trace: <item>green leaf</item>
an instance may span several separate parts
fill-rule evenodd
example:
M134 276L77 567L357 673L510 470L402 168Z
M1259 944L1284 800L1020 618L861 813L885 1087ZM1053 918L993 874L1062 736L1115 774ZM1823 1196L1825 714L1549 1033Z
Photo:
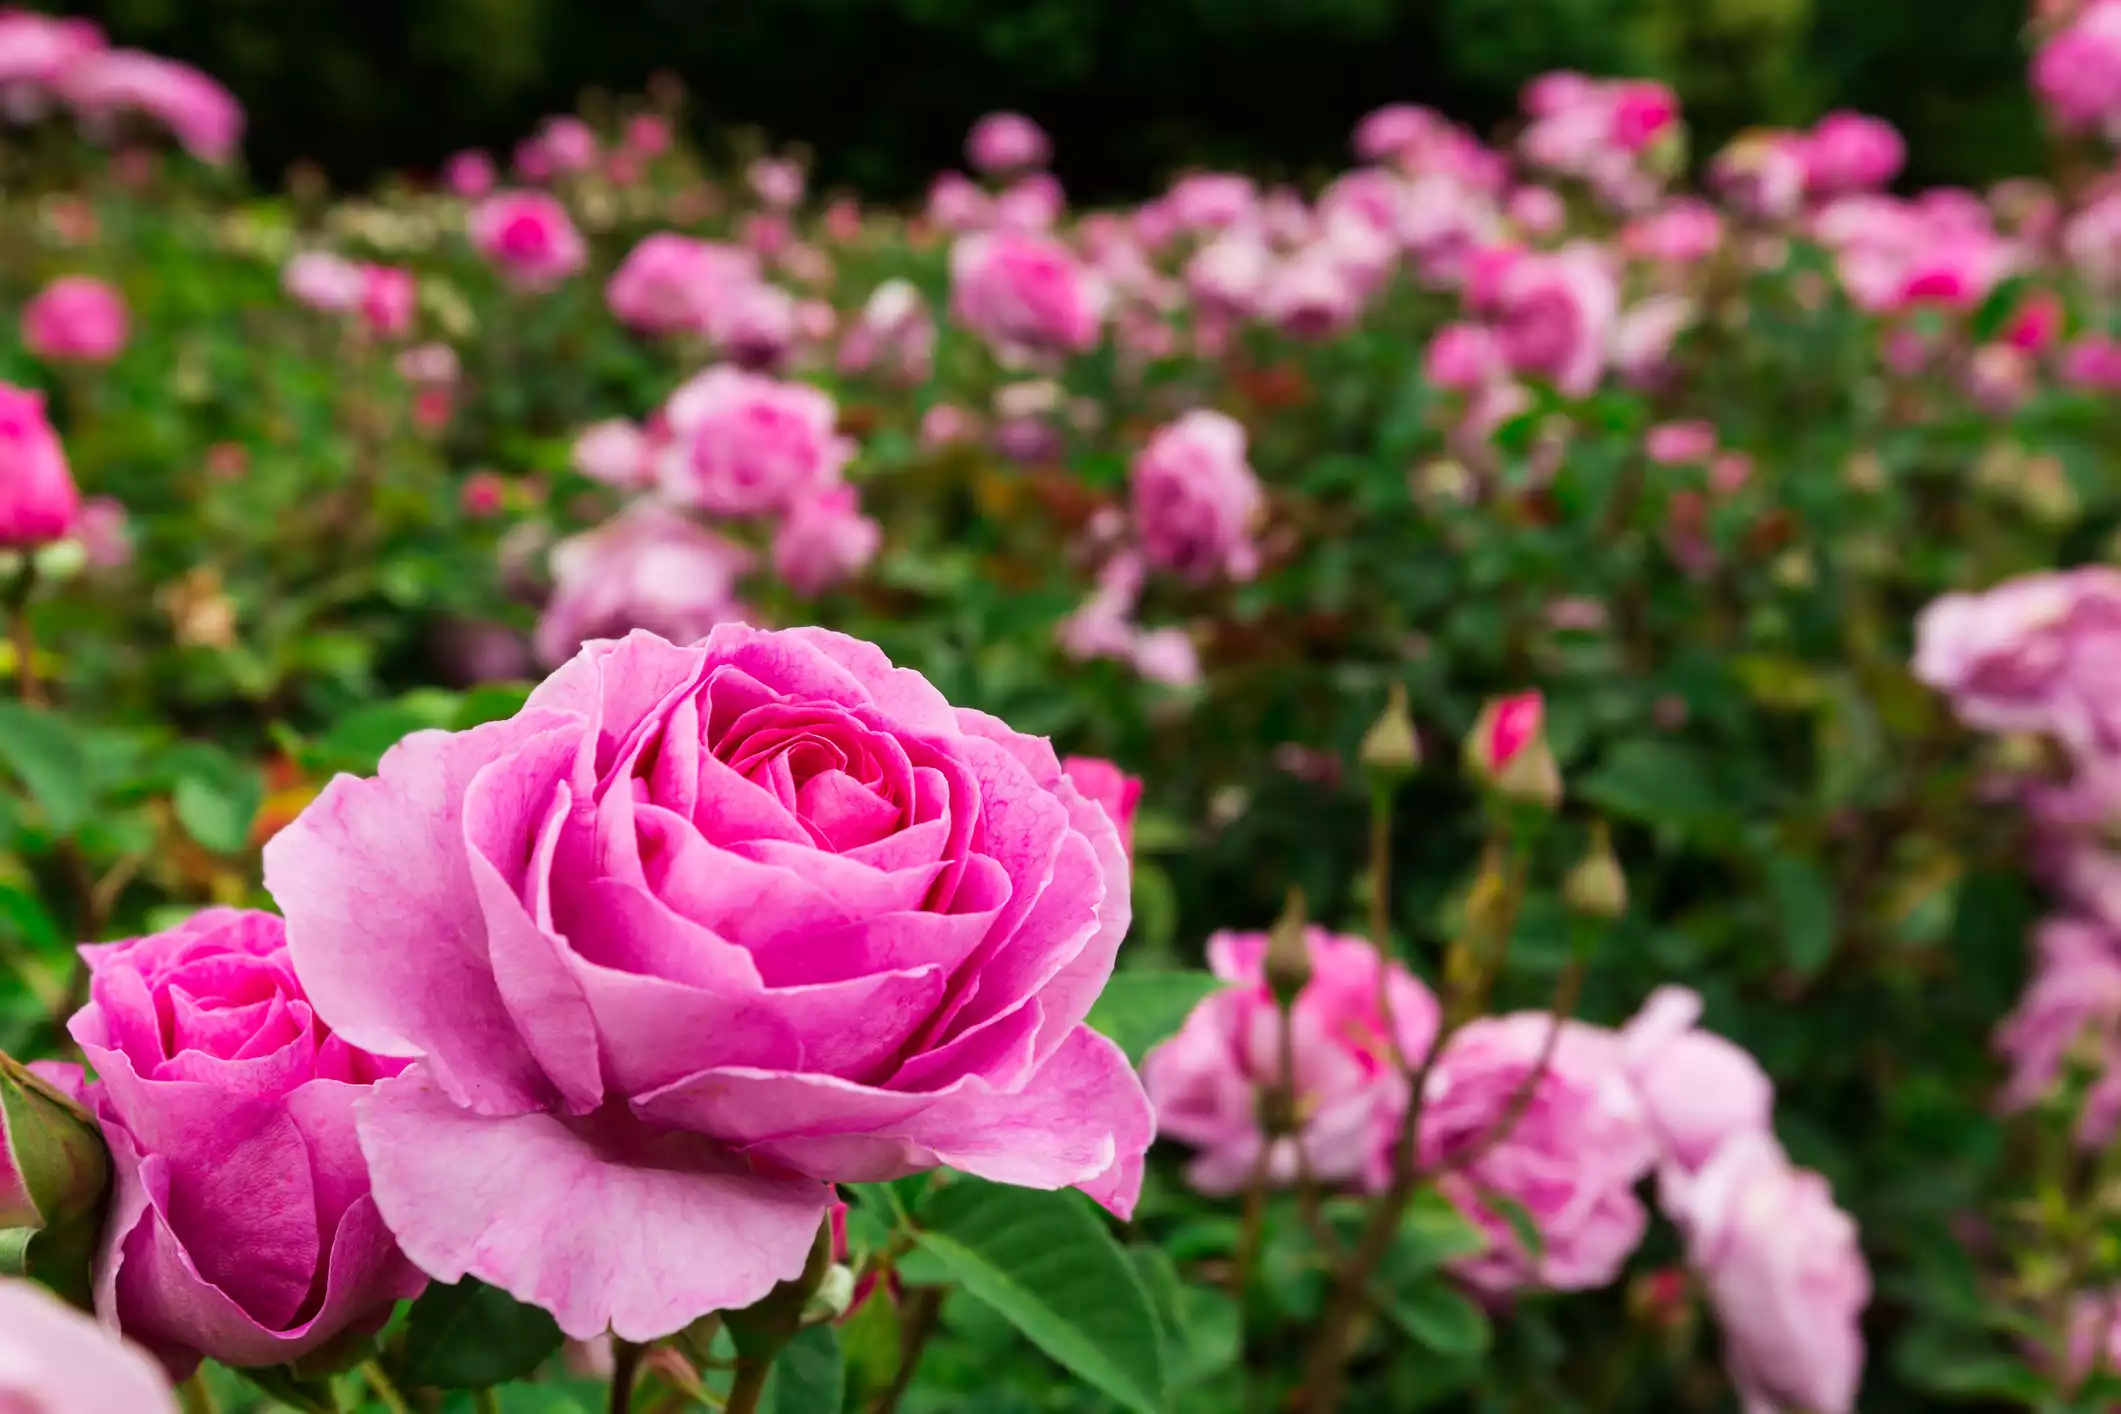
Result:
M1139 1064L1147 1051L1176 1032L1200 1001L1229 984L1203 971L1124 971L1115 973L1088 1015L1088 1024L1120 1045L1132 1063Z
M300 1379L285 1365L259 1369L245 1369L239 1372L259 1389L282 1404L312 1414L338 1414L339 1404L328 1381Z
M1576 786L1578 795L1616 817L1653 825L1696 827L1725 815L1729 807L1712 784L1706 763L1693 751L1676 743L1652 740L1624 741L1608 751L1598 766Z
M1071 1192L1033 1192L961 1177L927 1197L918 1213L921 1247L936 1257L969 1295L993 1308L1048 1355L1137 1414L1158 1414L1164 1386L1161 1330L1149 1298L1127 1257L1098 1218Z
M0 935L20 939L34 952L56 953L65 948L59 927L37 897L11 885L0 884Z
M784 1347L775 1360L760 1406L761 1414L838 1414L843 1400L846 1375L838 1336L831 1325L820 1324L804 1328Z
M1477 1304L1442 1277L1434 1277L1407 1287L1383 1293L1380 1303L1384 1313L1410 1338L1432 1352L1447 1357L1475 1356L1485 1352L1492 1338L1488 1318Z
M1837 910L1831 883L1815 862L1798 855L1788 853L1772 855L1765 864L1765 880L1781 932L1785 959L1801 975L1813 975L1828 961L1834 948Z
M81 743L69 726L56 716L14 703L0 702L0 757L41 808L51 829L62 835L73 833L88 817L91 805L87 782L88 762Z
M1489 1245L1488 1235L1440 1192L1432 1188L1419 1190L1410 1203L1386 1260L1386 1270L1394 1286L1426 1275L1451 1262L1482 1253Z
M503 1383L529 1373L561 1347L562 1334L551 1315L469 1277L456 1285L432 1284L414 1304L407 1327L402 1378L408 1384L441 1388L480 1388Z
M462 731L489 722L513 717L521 710L531 690L530 684L487 684L473 689L465 694L451 724L453 730Z
M218 780L201 775L186 775L177 782L171 798L179 822L197 843L219 854L239 854L248 849L252 827L263 798L263 783L256 771L238 770Z
M1205 1380L1236 1364L1242 1349L1242 1310L1224 1291L1185 1283L1169 1255L1158 1247L1134 1246L1127 1251L1157 1313L1164 1335L1164 1362L1169 1384L1175 1388Z

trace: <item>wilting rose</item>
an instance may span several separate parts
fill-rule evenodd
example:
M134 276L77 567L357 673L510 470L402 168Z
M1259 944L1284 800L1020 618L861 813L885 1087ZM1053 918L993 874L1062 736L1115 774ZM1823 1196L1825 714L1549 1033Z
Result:
M1272 1140L1263 1177L1276 1186L1292 1185L1305 1175L1329 1185L1381 1186L1390 1176L1392 1151L1406 1108L1405 1064L1418 1064L1436 1036L1439 1012L1433 995L1397 963L1384 963L1391 1025L1379 1009L1379 957L1369 942L1311 927L1304 936L1311 974L1290 1009L1289 1063L1295 1130ZM1282 1013L1266 980L1267 934L1218 933L1208 943L1210 966L1229 986L1202 1001L1176 1036L1149 1053L1142 1073L1163 1133L1198 1148L1187 1179L1205 1194L1226 1195L1246 1188L1271 1140L1261 1122L1268 1095L1283 1079Z
M560 202L547 193L530 191L503 191L481 200L468 214L468 230L473 246L515 283L527 289L545 289L557 284L583 267L587 259L587 245Z
M951 311L957 321L1006 350L1086 351L1098 343L1106 301L1104 287L1065 246L1044 234L1018 229L1003 229L961 237L951 252Z
M312 994L341 1033L419 1061L363 1105L362 1140L383 1209L413 1259L445 1281L470 1273L552 1311L568 1335L655 1339L712 1310L746 1306L801 1269L841 1181L880 1181L940 1164L1025 1187L1078 1186L1124 1215L1138 1192L1153 1117L1123 1054L1081 1022L1103 986L1129 917L1127 862L1110 820L1066 780L1048 746L982 714L954 709L917 673L893 668L873 646L814 629L767 632L728 624L688 648L642 634L588 647L510 719L458 734L417 733L386 755L374 780L339 779L266 848L266 872Z
M1916 621L1915 676L1950 698L1960 717L1970 725L1991 732L2048 732L2083 753L2121 750L2121 623L2121 570L2091 566L2073 570L2022 576L1981 594L1950 593L1929 604Z
M103 363L115 358L126 344L129 330L126 305L120 293L107 282L88 276L72 275L53 280L24 306L21 321L22 343L33 354L48 361Z
M89 1000L68 1027L98 1075L89 1093L111 1148L117 1183L97 1280L98 1314L156 1353L181 1378L204 1356L237 1366L279 1365L318 1350L344 1333L378 1328L397 1301L417 1295L425 1281L402 1257L376 1210L354 1131L355 1108L373 1082L404 1070L406 1062L373 1057L337 1036L316 1016L289 959L279 917L215 908L155 936L81 949L91 968Z
M700 637L719 624L747 616L736 595L737 580L752 566L752 554L664 505L641 499L600 527L566 539L553 549L550 561L554 584L533 640L538 658L549 666L563 662L587 640L620 636L637 627L684 640Z
M629 326L651 334L694 334L718 337L729 323L735 304L760 278L757 256L741 247L662 232L645 237L616 269L606 288L606 300L614 315Z
M1195 409L1155 432L1137 458L1131 471L1132 504L1145 555L1151 563L1203 583L1218 576L1248 580L1258 569L1258 554L1251 531L1264 508L1264 493L1246 458L1245 428L1224 413Z
M974 169L986 173L1000 173L1043 166L1050 157L1050 143L1045 133L1029 118L1013 112L996 112L985 115L974 124L967 137L966 156Z
M1684 1170L1697 1170L1722 1145L1737 1135L1770 1131L1774 1086L1757 1061L1738 1045L1698 1028L1701 998L1686 988L1665 986L1652 993L1637 1016L1620 1033L1621 1064L1666 1159Z
M789 505L774 533L771 552L775 572L798 594L815 595L866 567L879 550L883 532L874 520L861 514L858 491L851 485L837 484L799 496Z
M1095 757L1073 756L1062 759L1063 771L1080 792L1100 806L1117 829L1123 846L1130 859L1133 853L1133 824L1143 786L1140 778L1126 774L1110 761Z
M1528 1284L1566 1291L1602 1287L1613 1280L1646 1231L1647 1216L1634 1190L1655 1161L1657 1144L1621 1068L1618 1042L1611 1032L1542 1013L1522 1012L1470 1022L1447 1043L1431 1074L1419 1135L1423 1163L1432 1169L1464 1161L1466 1171L1444 1178L1442 1186L1490 1237L1487 1250L1458 1264L1459 1275L1483 1291L1502 1293ZM1506 1216L1482 1197L1491 1193L1517 1202L1541 1234L1543 1250L1535 1257L1524 1249ZM1545 1055L1548 1060L1518 1118L1498 1143L1486 1140ZM1550 1031L1562 1027L1549 1052Z
M178 1404L162 1371L145 1355L63 1303L44 1288L25 1281L0 1277L0 1408L27 1414L177 1414Z
M856 447L836 432L836 412L832 397L812 385L784 382L731 367L714 367L692 379L674 393L665 409L672 437L658 465L659 482L671 499L727 516L772 512L835 483Z
M1829 1186L1819 1174L1794 1168L1771 1135L1755 1133L1734 1138L1717 1151L1691 1183L1675 1216L1686 1235L1689 1261L1701 1274L1724 1333L1726 1363L1747 1410L1801 1409L1822 1414L1852 1414L1865 1354L1859 1320L1871 1292L1854 1222L1834 1205Z
M0 383L0 547L15 549L33 548L66 535L78 511L79 498L61 443L46 418L43 394Z

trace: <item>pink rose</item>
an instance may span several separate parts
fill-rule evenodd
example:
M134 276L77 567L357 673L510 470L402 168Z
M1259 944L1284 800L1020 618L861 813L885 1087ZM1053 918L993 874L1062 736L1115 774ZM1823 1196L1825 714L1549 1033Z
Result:
M854 443L837 435L834 400L820 389L723 366L709 369L682 385L670 398L666 412L673 437L658 466L660 484L675 501L727 515L753 515L781 509L799 496L835 483L856 449Z
M962 173L946 170L934 179L929 189L927 204L928 219L944 231L965 232L984 228L992 221L992 200L983 188Z
M661 117L653 114L638 114L629 120L624 131L624 142L628 150L644 158L654 158L669 150L672 142L672 136L669 124Z
M1296 1133L1274 1139L1265 1160L1265 1179L1275 1186L1293 1186L1305 1173L1322 1184L1378 1188L1389 1179L1392 1149L1407 1106L1403 1064L1424 1057L1438 1030L1438 1005L1428 990L1397 963L1385 962L1384 994L1390 1003L1390 1027L1380 1010L1379 957L1369 942L1311 927L1305 937L1312 975L1291 1006L1289 1047ZM1208 940L1209 966L1228 986L1198 1005L1177 1035L1149 1053L1142 1070L1161 1132L1200 1150L1186 1173L1193 1187L1216 1197L1245 1189L1270 1141L1259 1120L1264 1098L1282 1079L1282 1015L1265 978L1267 935L1224 932Z
M1409 104L1392 104L1372 111L1360 121L1353 134L1353 148L1359 158L1368 162L1381 162L1414 153L1431 142L1438 130L1446 125L1445 120L1431 109Z
M1545 1053L1549 1060L1515 1126L1442 1186L1491 1239L1487 1250L1458 1264L1459 1275L1481 1290L1498 1294L1531 1284L1559 1290L1590 1289L1611 1283L1644 1234L1648 1218L1633 1190L1655 1162L1656 1142L1621 1069L1619 1044L1613 1034L1576 1021L1563 1022L1550 1052L1547 1045L1556 1019L1545 1013L1522 1012L1471 1021L1450 1040L1432 1072L1421 1120L1421 1157L1427 1167L1447 1164L1482 1142ZM1544 1248L1536 1260L1524 1250L1504 1214L1483 1201L1483 1193L1504 1196L1521 1205L1541 1234Z
M1925 608L1916 622L1915 676L1950 698L1961 719L1975 728L1995 732L2028 731L2050 733L2080 753L2097 754L2121 748L2121 570L2092 566L2073 570L2023 576L1981 594L1947 594Z
M30 11L11 8L0 12L0 91L39 90L55 86L69 68L103 50L107 44L99 27L87 21L60 19Z
M2035 936L2036 965L2023 997L1995 1033L1996 1048L2010 1062L2011 1074L2002 1096L2007 1108L2020 1111L2046 1098L2060 1081L2070 1057L2083 1048L2104 1059L2080 1116L2077 1132L2079 1143L2092 1148L2109 1143L2121 1121L2121 939L2108 924L2081 917L2057 916L2042 922Z
M611 486L632 490L645 489L654 483L654 472L649 437L636 423L615 417L593 424L578 435L572 449L572 465L584 476Z
M1593 100L1598 83L1580 72L1556 70L1537 76L1526 85L1519 96L1519 106L1527 116L1544 117L1582 106Z
M570 175L589 171L598 164L599 144L595 131L582 119L569 115L557 115L544 120L535 140L551 172L563 175Z
M1062 759L1062 769L1072 783L1084 796L1098 804L1117 829L1124 849L1131 860L1133 853L1133 824L1143 786L1140 778L1126 774L1111 761L1094 757L1072 756Z
M1018 179L996 197L992 207L992 220L998 226L1035 231L1049 230L1060 218L1066 207L1065 192L1059 181L1051 173L1035 172Z
M1106 301L1105 288L1064 245L1043 234L1017 229L1003 229L961 237L951 251L951 314L960 324L1006 350L1085 352L1098 344Z
M124 299L112 285L92 277L75 275L55 279L28 302L22 312L21 329L24 346L37 357L56 362L109 362L124 348L128 335L128 315Z
M0 383L0 548L30 549L66 536L76 516L79 498L61 443L46 418L43 394Z
M1205 312L1226 316L1247 316L1255 313L1277 267L1274 252L1255 230L1239 227L1223 232L1194 251L1183 268L1187 285Z
M477 150L465 150L454 154L446 160L443 170L443 181L450 191L467 199L483 198L492 192L497 183L497 174L494 162L487 153Z
M1755 129L1742 133L1718 154L1710 166L1710 183L1730 202L1750 216L1769 222L1786 221L1800 211L1809 175L1808 143L1803 135L1779 129Z
M1250 178L1235 173L1195 172L1182 177L1173 184L1162 200L1167 214L1180 230L1196 232L1220 231L1252 221L1260 210L1260 199L1256 186Z
M938 403L928 408L923 414L920 425L919 440L924 447L935 448L969 440L977 434L977 423L972 414L957 406L946 403Z
M80 542L90 567L97 570L113 570L122 568L131 562L134 552L128 514L123 504L111 497L92 497L81 504L70 533Z
M2093 0L2066 26L2049 38L2036 54L2031 67L2031 87L2058 127L2066 131L2084 131L2110 125L2121 108L2121 4L2113 0Z
M1424 361L1425 377L1436 386L1463 393L1473 392L1503 377L1508 371L1500 346L1491 331L1477 324L1453 323L1439 329L1428 346Z
M2073 341L2062 350L2059 373L2064 383L2076 388L2097 392L2121 391L2121 342L2104 335L2086 333Z
M1532 185L1521 187L1510 193L1505 209L1509 221L1520 232L1534 236L1550 236L1565 229L1568 217L1567 206L1561 195L1548 187Z
M798 496L787 509L772 538L772 560L776 572L796 593L810 597L859 572L872 561L881 545L882 533L876 521L861 514L856 488L839 484Z
M1621 248L1628 256L1660 264L1689 265L1711 256L1722 243L1722 219L1714 207L1696 198L1680 198L1630 222L1621 233Z
M1197 685L1202 674L1197 651L1190 636L1182 628L1166 627L1134 633L1126 658L1143 678L1173 688L1184 689Z
M371 331L385 337L401 337L411 331L417 308L418 292L413 272L401 268L369 264L361 267L362 284L359 307L364 322Z
M1687 1237L1688 1260L1701 1273L1724 1332L1726 1363L1747 1411L1802 1409L1811 1414L1852 1414L1865 1355L1859 1319L1869 1299L1869 1276L1853 1221L1835 1206L1828 1185L1818 1174L1794 1168L1770 1134L1753 1133L1737 1136L1718 1150L1693 1180L1677 1217Z
M374 1082L400 1073L407 1062L372 1056L331 1031L315 1013L289 958L280 917L212 908L159 935L80 949L91 970L89 999L67 1028L99 1076L89 1093L112 1153L116 1190L97 1276L96 1305L102 1318L155 1352L182 1379L203 1355L236 1366L276 1366L317 1350L347 1331L379 1328L397 1301L416 1296L426 1282L401 1256L378 1212L355 1136L355 1111Z
M664 232L649 235L635 246L611 277L605 294L613 315L630 326L649 334L721 334L732 320L734 307L745 291L759 282L758 257L740 247Z
M1502 277L1497 294L1497 333L1506 357L1519 373L1547 378L1562 393L1581 398L1595 391L1604 368L1619 312L1619 290L1603 250L1589 243L1579 241L1552 253L1538 252L1521 255Z
M1706 463L1715 452L1718 444L1718 434L1714 424L1699 420L1656 424L1647 430L1644 441L1644 452L1651 462L1666 465L1690 465Z
M1615 146L1630 153L1640 153L1679 121L1680 106L1676 95L1664 84L1647 80L1617 81L1611 98L1610 137Z
M196 69L176 61L134 50L108 50L94 53L67 67L60 78L64 96L90 122L107 123L126 111L143 113L166 126L186 150L205 162L222 163L234 157L244 129L243 108L225 88Z
M736 598L736 582L752 565L751 553L655 501L638 501L601 526L555 545L549 560L555 585L536 629L534 644L538 658L549 666L564 662L587 640L620 637L636 627L686 640L702 636L719 624L746 617Z
M1261 316L1293 337L1316 341L1335 336L1355 325L1365 306L1364 293L1355 275L1334 249L1322 242L1314 242L1272 266L1258 299Z
M360 307L366 288L366 279L362 266L332 252L310 251L298 254L289 260L282 273L282 287L297 301L311 308L330 313L348 313Z
M1616 322L1613 339L1613 361L1622 380L1635 387L1655 382L1667 372L1671 363L1671 352L1678 338L1696 319L1695 303L1682 295L1652 296L1629 307Z
M1773 1084L1753 1056L1723 1038L1699 1029L1701 997L1686 988L1665 986L1652 993L1637 1016L1620 1032L1621 1063L1665 1158L1685 1171L1698 1170L1722 1145L1738 1135L1770 1132L1773 1097Z
M1265 495L1246 458L1246 435L1243 426L1225 414L1205 409L1189 412L1154 433L1134 462L1131 474L1133 512L1144 551L1150 563L1204 583L1220 575L1243 581L1258 571L1258 552L1252 541L1252 527L1264 511Z
M747 183L762 203L776 210L790 210L801 203L805 187L805 174L800 164L786 159L760 158L751 163L746 172Z
M1043 166L1050 159L1050 143L1045 133L1030 119L1018 113L995 112L978 119L967 136L966 157L974 169L983 173L996 174Z
M456 383L461 371L460 361L453 347L442 343L428 343L404 350L397 355L394 365L401 378L416 386L434 388L446 388Z
M888 381L904 384L924 383L932 371L937 334L933 318L918 289L909 281L894 278L877 287L840 343L838 363L842 373L872 372Z
M162 1371L141 1352L66 1305L44 1288L22 1280L0 1277L0 1407L29 1414L177 1414L179 1406ZM0 43L4 43L7 16L0 16Z
M470 1273L553 1312L567 1335L656 1339L713 1310L745 1307L800 1271L841 1181L881 1181L941 1164L1023 1187L1079 1187L1124 1216L1135 1203L1154 1117L1122 1053L1081 1023L1107 978L1130 916L1126 857L1105 814L1068 783L1048 746L980 713L953 709L917 672L895 669L874 646L812 628L769 632L729 624L687 648L644 634L590 646L535 692L519 716L459 734L417 733L387 754L374 780L340 778L266 848L266 872L312 992L341 1032L419 1060L362 1105L361 1128L379 1202L410 1256L442 1280Z
M587 245L559 201L547 193L506 190L483 199L468 214L468 230L472 243L482 256L500 267L512 282L526 289L545 289L557 284L583 267L587 259Z
M1899 172L1907 156L1904 141L1890 122L1843 109L1826 115L1812 129L1806 146L1807 186L1816 195L1837 195L1885 187Z

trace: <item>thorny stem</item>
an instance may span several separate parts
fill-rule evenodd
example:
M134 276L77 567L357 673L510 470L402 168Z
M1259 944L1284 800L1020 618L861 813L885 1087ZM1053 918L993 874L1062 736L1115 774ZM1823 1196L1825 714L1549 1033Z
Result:
M940 1288L916 1287L909 1290L903 1307L899 1364L892 1383L873 1409L872 1414L895 1414L901 1401L911 1386L927 1343L938 1324L942 1292Z
M614 1362L608 1407L609 1414L631 1414L633 1393L644 1350L644 1346L615 1337L613 1341Z

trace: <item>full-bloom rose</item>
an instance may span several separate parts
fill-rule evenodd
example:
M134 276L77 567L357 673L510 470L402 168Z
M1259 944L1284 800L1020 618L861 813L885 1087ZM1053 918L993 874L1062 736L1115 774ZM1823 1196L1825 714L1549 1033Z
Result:
M560 202L546 192L504 191L481 200L468 214L468 231L474 247L518 285L532 290L554 286L583 267L587 259L587 245Z
M639 627L687 641L702 636L718 624L746 616L736 597L737 581L753 564L750 552L654 501L641 499L600 527L566 539L553 549L550 559L554 587L535 632L537 657L550 667L565 661L587 640L619 636Z
M78 511L79 497L61 443L48 422L42 394L0 382L0 548L32 548L66 535Z
M665 411L673 438L659 464L659 482L673 499L721 514L746 515L774 511L836 482L855 450L853 442L837 435L835 402L822 390L724 366L710 368L674 392Z
M774 533L771 551L775 572L798 594L813 595L860 571L875 557L883 535L877 522L861 513L858 493L852 485L838 484L796 498L788 507Z
M71 275L54 280L29 301L22 311L21 330L24 346L37 357L52 361L101 363L112 359L124 348L129 331L126 304L117 290L106 282L89 276Z
M1820 1175L1793 1167L1772 1136L1756 1132L1735 1138L1717 1151L1690 1185L1677 1216L1687 1238L1689 1261L1701 1274L1725 1335L1725 1360L1748 1414L1798 1408L1812 1414L1852 1414L1865 1354L1859 1319L1869 1297L1869 1276L1853 1221L1834 1205L1830 1188Z
M1042 233L1011 228L973 234L960 239L951 252L951 310L956 321L1007 350L1087 351L1098 343L1106 301L1103 285L1064 245Z
M1582 397L1595 390L1607 359L1619 311L1619 290L1603 249L1579 241L1552 253L1534 252L1518 258L1503 276L1497 295L1499 310L1497 331L1504 353L1518 373L1544 377L1569 396Z
M629 253L607 284L606 299L614 315L629 326L653 334L700 334L719 337L743 293L760 279L757 255L740 247L660 231L645 238Z
M1073 756L1062 760L1063 771L1080 792L1100 805L1118 830L1123 847L1131 859L1133 851L1133 824L1143 786L1140 778L1126 774L1110 761L1095 757Z
M0 99L19 91L41 103L44 91L57 83L68 68L107 47L102 31L92 22L48 16L36 12L11 8L0 12Z
M1257 571L1258 557L1251 531L1265 504L1262 489L1246 458L1246 435L1241 423L1213 410L1194 410L1155 432L1137 458L1131 472L1133 507L1145 554L1151 563L1203 582L1220 575L1247 580Z
M2021 1110L2042 1100L2057 1086L2072 1056L2095 1057L2098 1071L2078 1117L2077 1138L2089 1148L2109 1143L2121 1121L2121 939L2109 923L2065 914L2042 922L2035 935L2036 960L2033 975L2017 1005L1995 1033L1996 1048L2010 1062L2011 1074L2002 1096L2006 1107Z
M1443 1186L1490 1237L1487 1250L1458 1264L1459 1275L1481 1290L1500 1293L1531 1284L1562 1290L1588 1289L1611 1283L1644 1234L1648 1217L1634 1190L1655 1162L1657 1144L1621 1067L1618 1039L1599 1028L1542 1013L1520 1012L1470 1022L1447 1043L1432 1072L1419 1127L1423 1164L1434 1169L1461 1160L1483 1143L1545 1054L1549 1059L1514 1126ZM1520 1204L1543 1238L1537 1258L1526 1252L1504 1214L1480 1195L1496 1194ZM1549 1053L1550 1032L1560 1026Z
M1918 678L1949 697L1963 721L1984 731L2047 731L2083 753L2109 753L2121 748L2121 594L2121 570L2092 566L2073 570L2024 576L1980 594L1947 594L1929 605L1917 619L1914 670Z
M1621 1063L1666 1158L1686 1171L1697 1170L1723 1144L1739 1134L1767 1132L1771 1124L1773 1084L1754 1057L1732 1042L1698 1028L1702 999L1687 988L1659 987L1620 1034Z
M1050 142L1041 128L1028 117L1013 112L996 112L985 115L974 124L967 137L966 156L976 171L998 173L1043 166L1050 157Z
M1275 1185L1291 1185L1306 1174L1322 1183L1379 1187L1389 1178L1393 1146L1406 1108L1405 1062L1418 1064L1435 1038L1440 1010L1429 990L1396 963L1385 963L1391 1026L1379 1010L1379 957L1369 942L1311 927L1304 937L1312 973L1290 1010L1289 1059L1297 1131L1272 1141L1264 1176ZM1269 1140L1260 1118L1266 1097L1283 1079L1282 1014L1265 978L1267 934L1218 933L1208 941L1210 967L1229 986L1201 1002L1175 1037L1150 1052L1142 1073L1163 1133L1199 1148L1187 1180L1204 1193L1223 1196L1246 1187Z
M26 1281L0 1277L0 1408L25 1414L177 1414L178 1404L162 1371L142 1353L66 1305L45 1289Z
M267 847L266 872L312 995L341 1033L419 1063L373 1092L360 1117L379 1202L413 1260L443 1280L470 1273L552 1311L568 1335L655 1339L715 1309L746 1306L801 1269L840 1181L879 1181L939 1164L1025 1187L1079 1187L1123 1215L1137 1196L1153 1116L1124 1055L1081 1023L1107 978L1130 915L1127 862L1110 820L1066 780L1048 745L983 714L952 708L918 673L894 668L874 646L816 629L764 631L728 624L690 647L639 634L590 646L536 691L518 717L459 734L415 733L385 757L374 780L339 779Z
M396 1301L417 1295L425 1280L402 1258L376 1209L354 1131L356 1105L375 1081L402 1072L407 1062L371 1056L330 1031L310 1006L288 956L281 919L271 914L211 909L162 934L81 949L91 968L89 1000L68 1028L99 1076L89 1093L111 1149L117 1186L97 1276L98 1314L159 1355L180 1379L202 1355L241 1367L285 1364L349 1331L380 1326Z

